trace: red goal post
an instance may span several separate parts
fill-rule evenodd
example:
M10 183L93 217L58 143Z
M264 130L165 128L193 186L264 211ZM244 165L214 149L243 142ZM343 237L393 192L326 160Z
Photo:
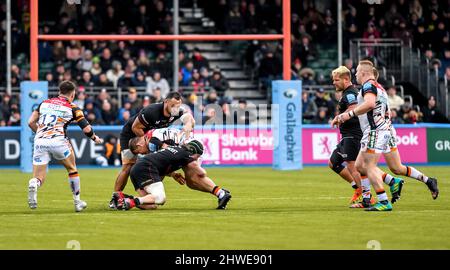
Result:
M30 0L30 15L31 19L30 28L30 76L32 81L38 81L38 63L39 59L38 50L38 44L39 40L89 40L127 40L150 41L173 41L177 40L186 41L215 41L238 40L283 40L283 80L291 80L291 13L290 0L283 0L283 34L236 34L214 35L202 35L198 34L184 35L38 35L38 0Z

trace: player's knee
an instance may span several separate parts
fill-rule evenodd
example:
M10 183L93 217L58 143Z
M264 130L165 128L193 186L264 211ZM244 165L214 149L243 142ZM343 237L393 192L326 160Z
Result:
M364 163L362 162L358 162L358 160L355 164L356 169L360 174L364 174L365 175Z
M199 179L207 177L207 173L205 169L201 168L200 169L197 173L198 180Z
M404 172L401 167L393 166L389 166L390 171L395 174L400 175L404 174Z
M341 164L343 163L340 163L332 159L330 159L328 163L329 167L335 172L338 174L340 174L343 169L346 168Z
M166 201L166 196L163 184L162 182L157 182L145 187L145 191L153 196L156 205L163 205Z

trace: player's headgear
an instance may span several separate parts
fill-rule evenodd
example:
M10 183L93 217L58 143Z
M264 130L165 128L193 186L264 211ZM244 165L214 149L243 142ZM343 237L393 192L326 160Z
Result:
M204 148L201 142L197 140L193 140L186 144L186 148L193 154L197 154L202 155L204 150Z

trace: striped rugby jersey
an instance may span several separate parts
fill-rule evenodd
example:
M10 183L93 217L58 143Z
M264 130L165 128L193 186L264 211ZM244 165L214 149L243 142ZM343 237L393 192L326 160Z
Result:
M376 95L376 104L374 109L369 111L365 114L358 116L359 118L361 129L364 131L368 129L373 130L389 130L391 125L389 108L388 103L388 96L386 91L380 84L373 80L370 80L364 83L358 95L358 106L364 102L364 95L368 93L372 93Z
M35 139L46 139L63 138L67 138L66 133L66 129L69 124L73 121L79 122L85 119L82 110L74 104L70 102L67 98L60 96L54 98L48 99L42 102L36 110L39 112L39 119L37 123L38 127L35 137Z

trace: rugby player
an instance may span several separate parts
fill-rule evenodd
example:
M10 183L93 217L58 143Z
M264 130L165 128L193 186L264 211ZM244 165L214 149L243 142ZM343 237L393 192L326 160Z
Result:
M102 140L94 132L91 126L85 118L81 109L72 103L76 94L76 85L70 81L63 81L59 86L59 97L48 99L42 102L32 114L29 119L28 123L30 128L36 133L34 139L33 166L33 178L29 180L28 193L28 204L31 209L37 209L37 191L43 184L45 180L47 170L47 166L51 159L51 156L62 163L68 172L69 184L72 191L75 209L76 212L80 212L87 207L87 202L80 200L80 178L77 169L72 147L66 133L66 128L72 121L76 121L79 126L87 137L91 139L96 143L102 143Z
M181 179L190 189L213 194L218 198L218 205L217 209L225 209L227 204L231 197L231 193L227 190L218 186L208 177L205 169L201 167L201 157L195 161L197 162L192 162L182 167L185 176L179 175L177 181ZM151 131L146 134L149 136L135 138L130 141L130 150L135 154L146 154L155 152L163 148L167 148L169 146L179 146L184 140L178 137L179 132L178 129L170 128L164 128ZM187 140L193 140L192 134Z
M360 152L356 160L356 166L359 172L363 175L367 175L377 194L378 199L378 203L365 209L368 211L392 211L392 205L388 198L384 189L381 171L377 166L381 153L385 151L391 139L390 122L388 115L387 94L380 84L376 84L373 72L373 65L370 61L364 60L359 62L357 67L356 78L357 82L363 86L358 95L358 106L352 110L339 115L332 121L332 125L341 125L348 120L355 116L359 116L360 124L363 131L363 135Z
M123 191L127 183L131 168L136 161L136 155L129 150L129 142L132 138L139 137L143 137L148 130L167 127L177 120L180 119L183 124L182 132L185 133L186 138L189 136L195 124L195 120L191 114L187 113L180 107L182 103L181 95L177 92L170 92L166 97L162 103L152 104L144 108L137 114L129 119L122 129L120 136L120 141L122 164L121 170L115 182L114 188L114 192ZM113 200L111 199L110 204L110 208L114 208Z
M355 161L358 155L360 148L360 142L363 134L357 117L353 117L339 126L342 138L339 144L333 152L329 162L329 166L344 179L350 183L356 189L351 200L350 208L360 208L367 207L375 202L370 193L370 182L366 176L361 176L355 166ZM338 104L339 113L349 112L355 108L357 103L358 90L353 86L351 78L351 72L344 65L332 71L333 84L336 88L336 91L343 91L342 96ZM363 200L361 203L356 202L362 194ZM395 177L389 176L391 180ZM346 162L347 166L342 165ZM395 181L401 181L400 178Z
M164 205L166 198L164 188L162 181L165 175L171 176L181 184L184 184L183 177L175 171L182 167L195 162L203 153L203 145L198 140L193 140L184 145L178 146L169 146L154 153L148 154L138 160L131 170L130 176L133 184L140 197L122 196L118 193L114 193L114 199L118 209L128 210L134 207L145 209L156 209L158 205ZM225 206L231 197L229 195L224 202Z
M362 195L361 184L361 176L355 166L355 161L359 151L360 145L360 141L362 137L362 133L357 116L356 116L339 126L341 135L341 139L339 143L336 147L331 156L328 163L330 168L350 184L355 190L350 202L352 204L356 203ZM358 91L353 85L351 79L351 73L346 66L341 66L332 71L332 76L333 84L338 92L342 92L342 96L338 104L339 113L347 112L355 108L357 104L357 99Z
M424 174L413 167L403 165L400 156L396 143L396 131L391 122L391 138L390 147L387 152L384 152L383 155L390 170L394 174L406 176L417 180L422 182L426 184L431 193L433 199L437 199L439 192L437 181L437 179L428 177ZM382 175L383 181L387 184L392 187L396 182L391 180L393 178L390 174L383 173ZM401 187L398 192L392 194L392 203L400 199L401 191ZM373 70L375 78L377 82L379 73L374 66ZM389 111L389 118L390 116L390 109Z
M395 174L397 172L402 173L404 168L406 171L405 175L424 181L427 185L432 193L433 199L437 198L439 192L437 188L437 179L429 178L412 167L401 166L400 157L397 150L395 132L390 121L389 109L386 92L382 86L376 82L373 65L370 61L364 60L359 63L357 70L357 82L363 85L358 97L358 106L350 112L338 115L333 121L333 123L343 123L355 115L359 116L360 122L364 132L363 138L361 142L361 150L356 161L357 169L362 173L367 173L371 182L377 193L379 202L373 206L368 207L367 211L392 211L392 205L388 200L383 187L383 181L389 184L392 195L392 202L395 202L400 196L403 184L403 181L396 178L389 179L386 174L377 167L377 163L382 152L383 153L390 168Z

